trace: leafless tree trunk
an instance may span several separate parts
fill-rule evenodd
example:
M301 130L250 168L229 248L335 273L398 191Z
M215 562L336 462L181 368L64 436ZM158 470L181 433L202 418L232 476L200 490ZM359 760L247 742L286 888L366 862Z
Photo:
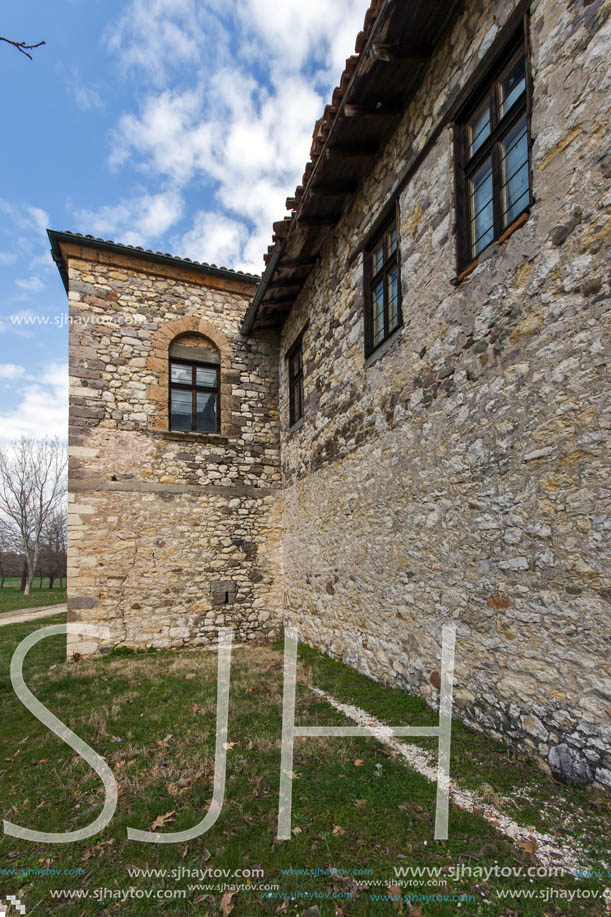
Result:
M8 522L13 524L19 536L26 566L26 578L24 594L29 595L33 578L38 565L43 532L52 517L62 506L66 491L66 449L58 440L37 440L22 438L19 442L5 449L0 449L0 513Z
M15 575L14 564L14 558L19 549L19 539L15 530L15 526L7 519L3 519L0 515L0 589L4 587L6 577Z
M43 548L42 557L45 563L41 562L40 568L42 574L44 566L45 573L49 578L49 589L52 591L56 577L60 579L60 588L67 564L67 516L65 510L62 508L51 516L46 525L43 534Z

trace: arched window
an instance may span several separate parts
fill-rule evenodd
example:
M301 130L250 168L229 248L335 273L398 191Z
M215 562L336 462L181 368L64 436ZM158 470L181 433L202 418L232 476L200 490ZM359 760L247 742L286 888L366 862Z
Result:
M220 432L220 354L214 344L201 334L188 333L174 338L169 349L169 429L173 431L211 433Z

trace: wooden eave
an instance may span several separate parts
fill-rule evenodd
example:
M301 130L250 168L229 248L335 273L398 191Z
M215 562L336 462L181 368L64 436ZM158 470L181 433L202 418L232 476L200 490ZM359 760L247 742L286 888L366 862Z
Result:
M265 256L266 269L247 313L242 329L244 334L255 328L271 327L282 324L315 264L327 234L336 225L411 99L442 35L449 26L463 0L372 0L363 29L356 41L356 54L347 60L344 72L322 117L315 126L310 159L306 166L302 181L286 204L292 215L274 224L273 242Z

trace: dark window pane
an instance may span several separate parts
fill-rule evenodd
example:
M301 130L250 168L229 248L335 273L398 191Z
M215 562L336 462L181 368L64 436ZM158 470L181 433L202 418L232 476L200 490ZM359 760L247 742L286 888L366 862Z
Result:
M490 135L491 129L490 106L487 100L476 112L469 123L469 155L472 156L486 139Z
M196 430L199 432L217 432L217 398L216 394L210 393L196 392Z
M529 203L529 192L528 145L526 121L524 116L501 141L501 161L504 225L509 225Z
M179 364L171 364L171 382L192 385L192 367Z
M494 234L492 174L492 164L489 158L473 176L470 182L471 191L470 195L471 201L471 230L473 254L475 256L493 241Z
M170 426L172 430L187 431L192 429L192 397L191 392L175 389L171 389L171 419Z
M389 332L395 328L398 324L398 269L396 266L389 271L387 278L388 312L389 310L388 327Z
M526 89L525 68L525 57L521 56L518 60L513 62L508 69L499 82L501 115L502 117L519 98Z
M384 280L377 284L373 291L373 338L374 344L380 343L384 336Z
M301 348L301 340L294 345L294 350L288 360L289 388L289 422L291 426L303 417L303 356Z
M217 388L217 373L215 369L196 367L196 384L212 388Z
M382 241L376 248L373 253L373 274L375 275L381 268L384 262L384 246Z

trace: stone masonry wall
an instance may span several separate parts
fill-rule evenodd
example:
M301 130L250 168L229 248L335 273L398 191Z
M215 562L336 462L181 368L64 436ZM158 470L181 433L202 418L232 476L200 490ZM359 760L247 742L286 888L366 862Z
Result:
M534 0L531 7L533 186L535 202L527 221L504 242L490 247L472 274L456 286L452 130L445 129L399 198L404 326L373 360L363 359L363 259L348 259L381 208L406 163L431 134L447 102L463 86L516 4L471 1L434 57L418 93L338 227L329 236L320 260L283 329L280 355L282 454L284 485L284 586L287 618L299 628L300 638L382 681L395 683L436 703L442 625L453 621L457 627L455 703L466 722L532 750L562 778L611 786L610 587L605 561L608 500L605 447L610 422L603 333L609 317L608 251L611 160L608 131L610 7L599 0ZM308 320L304 341L304 422L289 431L285 353Z
M280 540L277 339L267 334L244 339L238 330L254 286L237 275L224 279L177 267L162 268L141 258L103 257L89 248L68 245L71 333L69 561L69 618L110 627L108 642L70 636L68 654L103 652L119 645L133 647L176 647L214 642L218 625L234 627L234 641L243 642L271 634L280 626L282 596L279 590ZM177 335L188 344L196 343L201 333L219 349L221 361L221 434L168 433L168 347Z

